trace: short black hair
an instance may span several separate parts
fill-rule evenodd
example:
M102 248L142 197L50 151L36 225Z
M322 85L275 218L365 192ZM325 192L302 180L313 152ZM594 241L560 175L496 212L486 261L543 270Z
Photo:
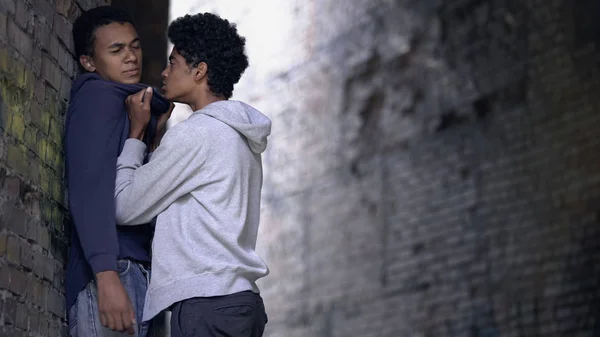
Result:
M235 24L212 13L201 13L193 15L186 15L175 20L168 26L168 37L177 51L186 61L188 66L195 67L202 62L206 63L208 67L207 75L209 88L214 94L222 96L228 99L232 96L234 84L238 83L242 75L248 66L248 59L245 53L245 38L239 35Z
M72 31L73 35L74 46L76 59L78 60L82 55L93 56L93 48L95 40L95 33L98 28L113 23L129 23L135 26L132 16L128 12L112 6L99 6L83 12L74 22Z

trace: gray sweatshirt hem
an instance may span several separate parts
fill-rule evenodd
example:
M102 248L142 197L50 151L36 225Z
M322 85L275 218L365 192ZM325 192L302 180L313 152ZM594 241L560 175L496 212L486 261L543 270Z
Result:
M241 276L234 270L226 270L215 273L206 273L195 275L189 277L176 279L153 288L148 289L143 314L143 321L148 321L162 311L168 308L175 303L188 299L198 297L205 297L222 296L249 290L259 294L259 290L255 283Z

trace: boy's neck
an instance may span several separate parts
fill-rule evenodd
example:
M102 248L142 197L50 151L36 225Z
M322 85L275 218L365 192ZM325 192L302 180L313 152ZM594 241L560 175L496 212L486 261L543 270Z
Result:
M189 104L193 111L197 111L204 108L205 107L210 104L219 101L226 100L226 98L221 96L217 96L209 92L208 93L204 92L202 95L198 95L194 101Z

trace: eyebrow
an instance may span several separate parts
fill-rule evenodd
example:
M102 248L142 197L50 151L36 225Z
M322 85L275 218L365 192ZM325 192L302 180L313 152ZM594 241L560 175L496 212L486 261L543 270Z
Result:
M112 44L107 48L121 48L125 46L126 44L121 42L117 42ZM139 36L138 38L135 38L132 42L131 40L130 44L141 41L140 40Z

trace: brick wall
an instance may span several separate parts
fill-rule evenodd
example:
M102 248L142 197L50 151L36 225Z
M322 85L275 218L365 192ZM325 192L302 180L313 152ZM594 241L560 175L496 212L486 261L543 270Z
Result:
M71 24L81 11L98 4L106 4L105 0L0 0L0 336L66 336L64 293L64 265L66 256L69 220L66 209L66 197L63 187L62 129L71 80L77 68L72 55Z
M265 182L259 250L271 267L271 275L260 282L270 318L266 335L279 337L386 336L438 337L473 336L600 336L598 309L600 273L600 136L600 100L598 8L595 1L529 0L268 1L251 4L222 0L193 1L180 11L215 11L235 21L247 37L251 66L236 90L236 98L246 100L263 110L275 121L265 160Z

